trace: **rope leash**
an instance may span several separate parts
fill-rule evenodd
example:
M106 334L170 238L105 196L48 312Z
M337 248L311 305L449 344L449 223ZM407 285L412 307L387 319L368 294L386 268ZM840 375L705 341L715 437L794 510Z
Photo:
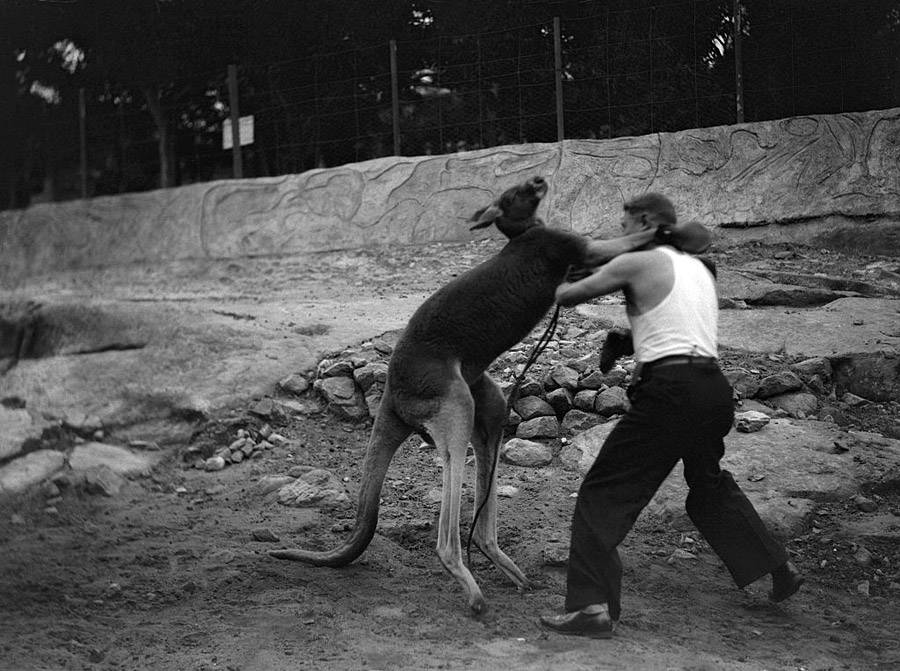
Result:
M518 398L520 388L526 374L529 369L546 348L555 333L558 323L560 310L558 303L546 329L532 349L521 372L516 376L507 398L506 412L507 418L511 409ZM479 517L490 496L490 489L488 489L475 513L469 531L466 549L467 557L467 563L471 568L471 546L474 530ZM489 480L489 487L493 485L497 465L499 461L499 447L492 464Z

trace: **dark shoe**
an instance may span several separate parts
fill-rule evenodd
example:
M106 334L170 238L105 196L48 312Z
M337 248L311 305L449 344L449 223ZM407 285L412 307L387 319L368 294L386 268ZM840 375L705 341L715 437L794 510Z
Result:
M788 561L786 563L775 570L771 572L772 580L772 590L769 595L770 602L781 602L795 594L806 580L792 562Z
M568 635L577 635L601 639L607 639L612 637L615 627L615 622L610 618L607 604L595 604L563 615L549 616L541 616L540 621L542 625L556 632Z

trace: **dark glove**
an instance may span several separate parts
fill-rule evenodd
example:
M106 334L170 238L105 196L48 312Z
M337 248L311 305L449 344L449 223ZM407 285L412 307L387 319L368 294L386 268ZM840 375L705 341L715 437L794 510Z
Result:
M632 334L629 329L619 328L613 328L608 333L601 350L600 361L600 371L605 374L611 370L619 357L629 355L634 353Z

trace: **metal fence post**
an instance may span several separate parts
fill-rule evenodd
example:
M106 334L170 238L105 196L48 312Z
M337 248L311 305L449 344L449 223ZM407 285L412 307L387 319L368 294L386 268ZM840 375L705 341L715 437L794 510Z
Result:
M391 39L389 48L390 54L391 86L392 118L393 152L395 156L401 156L401 143L399 117L399 88L398 77L397 54L397 45L396 40Z
M742 46L741 42L742 34L742 11L741 0L733 0L733 31L734 51L735 85L736 123L744 123L744 103Z
M239 102L237 74L237 66L233 64L228 66L228 83L231 126L232 148L233 177L238 179L242 178L242 157L240 135L240 125Z
M87 198L87 150L86 127L86 107L85 90L82 86L78 91L79 136L80 172L80 189L82 198Z
M563 74L560 17L553 17L554 46L554 61L555 83L556 107L557 129L557 141L562 142L564 138L564 116L562 80Z

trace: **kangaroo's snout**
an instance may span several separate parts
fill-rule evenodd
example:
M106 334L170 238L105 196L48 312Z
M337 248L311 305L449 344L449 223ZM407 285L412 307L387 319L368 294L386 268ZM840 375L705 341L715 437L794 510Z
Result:
M512 187L503 192L499 198L487 207L477 211L471 220L477 222L469 230L475 230L495 224L500 231L510 239L519 235L532 227L544 225L534 216L538 206L548 190L548 183L540 176L535 176L522 183Z

